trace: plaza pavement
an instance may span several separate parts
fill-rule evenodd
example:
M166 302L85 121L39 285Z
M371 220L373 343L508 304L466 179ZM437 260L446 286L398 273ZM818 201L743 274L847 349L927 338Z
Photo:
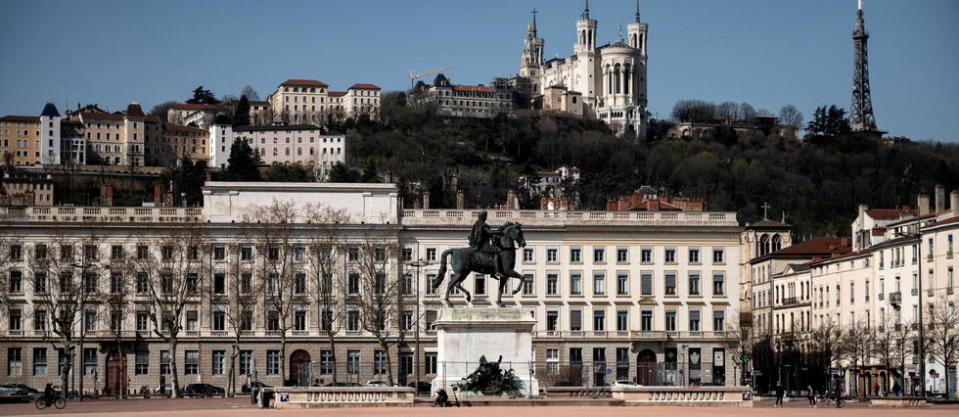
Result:
M527 407L503 406L449 408L442 409L423 406L412 407L344 408L277 410L263 410L255 408L250 404L248 396L243 398L171 399L90 400L82 402L70 401L64 410L37 410L32 403L0 404L0 416L17 416L55 414L59 417L71 416L88 417L94 414L110 417L245 417L272 416L295 417L337 417L347 415L351 417L405 417L410 416L439 417L486 417L490 416L559 417L599 416L604 417L665 417L670 416L711 417L768 417L772 414L779 416L862 417L947 416L954 417L959 416L959 405L933 405L926 408L894 409L869 408L862 404L852 403L839 410L833 407L808 408L802 400L789 401L783 409L772 409L772 402L765 400L756 402L754 408L700 407L669 407L575 406L571 405Z

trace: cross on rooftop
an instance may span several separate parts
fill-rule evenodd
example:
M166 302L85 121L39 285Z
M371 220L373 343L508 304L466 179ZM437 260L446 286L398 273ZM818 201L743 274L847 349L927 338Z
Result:
M771 206L768 202L764 202L761 206L763 209L764 213L763 218L764 220L768 220L768 209L772 207Z

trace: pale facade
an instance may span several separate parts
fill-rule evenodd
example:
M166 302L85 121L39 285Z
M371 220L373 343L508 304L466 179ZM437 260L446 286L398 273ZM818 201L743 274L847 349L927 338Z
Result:
M11 294L11 308L0 317L0 382L19 382L41 387L47 382L58 384L58 352L42 336L49 330L33 303L31 278L40 270L31 260L41 247L51 256L59 256L61 243L75 244L75 258L92 265L100 280L84 280L99 294L109 294L117 270L110 267L124 258L164 257L163 235L185 224L197 224L210 239L202 254L209 266L208 289L185 309L182 338L175 353L155 334L152 322L143 318L150 299L135 289L125 315L106 305L91 305L86 343L77 353L77 370L86 390L116 390L127 377L130 388L157 387L162 376L170 384L168 357L177 357L180 383L205 382L226 387L226 365L232 337L222 318L221 286L234 277L232 264L260 279L258 269L266 260L256 248L260 244L239 225L255 208L275 201L295 203L297 216L289 245L306 248L314 242L318 225L302 222L312 203L343 211L351 220L340 224L335 277L345 292L335 308L346 313L335 320L340 381L361 382L385 377L377 371L383 354L394 355L394 374L403 385L412 380L417 365L424 382L436 377L442 369L435 356L435 337L430 324L443 304L430 285L444 249L466 246L465 236L479 212L471 210L398 210L398 190L392 184L252 184L214 182L205 187L204 209L160 208L85 208L59 207L4 212L12 221L9 230L20 255L3 268L15 272L19 284ZM739 228L734 212L664 213L562 212L498 210L491 213L490 224L497 227L507 221L522 221L527 246L518 250L515 269L524 275L519 294L505 297L506 305L528 310L538 321L534 336L534 359L540 384L568 377L567 368L586 365L580 384L608 385L615 379L633 379L649 385L678 384L734 384L740 373L733 365L731 346L739 341L730 328L738 313ZM310 297L317 290L309 280L297 289L285 353L279 350L274 317L262 299L255 307L256 319L242 337L239 381L255 370L260 381L274 386L296 375L284 374L280 358L290 364L329 360L331 349L319 327L321 317ZM389 280L401 280L400 291L414 301L388 326L394 332L410 323L421 330L422 350L413 350L413 333L406 333L406 347L381 353L372 335L358 327L350 295L370 290L352 283L359 268L350 250L373 232L396 250L384 252L383 264ZM464 283L475 296L473 307L488 307L495 294L494 279L473 276ZM305 251L293 269L310 275L310 254ZM71 239L52 242L52 231L70 232ZM429 264L417 271L405 264L420 258ZM424 319L417 324L410 314L417 305ZM454 305L467 306L463 295L452 296ZM125 357L116 356L118 331ZM83 240L93 231L98 236L94 243ZM331 379L321 368L318 379Z
M171 106L167 114L167 122L178 125L187 126L203 129L207 128L215 120L216 116L224 112L224 106L219 104L200 104L178 103Z
M431 85L420 82L413 89L418 98L410 101L410 105L418 105L422 103L427 103L436 107L437 113L447 116L473 118L493 118L500 114L509 113L513 108L512 94L510 90L497 89L481 85L461 85L453 84L444 74L438 74Z
M304 79L291 79L282 82L268 98L271 109L273 120L291 124L312 124L320 126L325 126L330 118L341 120L346 117L357 118L362 115L366 115L375 120L379 117L380 99L380 87L372 84L353 84L344 92L329 91L329 85L321 81Z
M349 158L348 138L344 135L327 133L324 129L314 125L270 126L254 127L236 127L232 129L233 139L224 138L227 132L217 125L214 129L214 134L220 134L211 145L219 147L220 151L226 150L227 154L217 156L217 163L229 159L229 148L225 145L237 140L246 140L265 164L282 163L299 163L306 167L311 167L322 176L326 176L336 163L348 164Z

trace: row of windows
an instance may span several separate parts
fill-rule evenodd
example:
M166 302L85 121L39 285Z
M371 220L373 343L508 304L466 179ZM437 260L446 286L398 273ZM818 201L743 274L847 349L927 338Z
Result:
M607 263L607 247L593 247L592 252L593 263ZM687 251L686 264L701 264L701 248L689 248ZM668 264L677 263L677 250L673 248L662 248L662 261ZM569 251L568 263L583 263L583 249L578 247L571 247ZM630 263L629 248L618 248L614 250L616 263ZM641 248L640 253L640 262L645 264L654 263L654 248ZM550 263L559 263L559 249L548 247L545 251L545 262ZM725 264L725 253L723 248L713 248L712 253L712 264ZM536 261L536 252L534 248L523 248L523 262L531 263ZM436 261L436 248L426 248L426 261ZM404 260L410 260L412 256L412 250L404 250Z
M686 331L707 331L706 327L703 322L703 311L695 308L688 308L685 316L687 323ZM614 330L607 326L608 320L605 308L594 308L592 312L592 326L590 330L595 332ZM569 311L567 327L568 331L585 331L583 324L583 310L573 309ZM615 331L630 331L629 310L619 309L614 311L615 317ZM640 331L654 331L655 315L653 309L642 309L640 313ZM677 331L677 309L666 309L661 319L664 331ZM712 310L712 327L708 330L717 331L725 331L725 311L721 309ZM546 331L551 332L557 332L562 327L559 322L559 311L547 311L546 322Z
M706 295L700 272L696 271L687 272L687 277L685 289L688 296L699 296ZM578 271L571 271L565 284L569 295L576 296L583 295L584 291L583 273ZM677 272L663 272L662 285L662 294L669 296L679 296L679 290ZM615 295L629 295L631 286L629 272L621 271L609 276L614 279ZM592 285L591 290L593 295L603 296L608 294L606 271L594 271L592 277ZM640 271L640 295L647 296L652 296L656 285L655 274L651 271ZM561 291L560 273L556 272L546 272L545 289L545 295L560 295ZM725 296L725 272L712 272L712 296ZM521 295L533 295L536 287L535 274L525 272L522 284ZM485 275L478 274L473 276L474 288L475 295L483 295L487 293ZM426 295L436 294L432 284L436 278L436 273L427 273Z

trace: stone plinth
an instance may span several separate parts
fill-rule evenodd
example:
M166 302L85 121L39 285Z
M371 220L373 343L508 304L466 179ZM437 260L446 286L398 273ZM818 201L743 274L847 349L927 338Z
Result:
M532 331L537 321L527 312L516 308L473 308L460 307L443 309L434 324L437 336L437 376L432 383L433 394L440 388L445 388L452 398L450 387L477 369L481 355L489 361L496 361L502 356L500 367L504 372L512 368L518 381L519 393L524 396L538 395L538 383L532 374L533 351L532 346ZM469 392L464 395L475 395Z

